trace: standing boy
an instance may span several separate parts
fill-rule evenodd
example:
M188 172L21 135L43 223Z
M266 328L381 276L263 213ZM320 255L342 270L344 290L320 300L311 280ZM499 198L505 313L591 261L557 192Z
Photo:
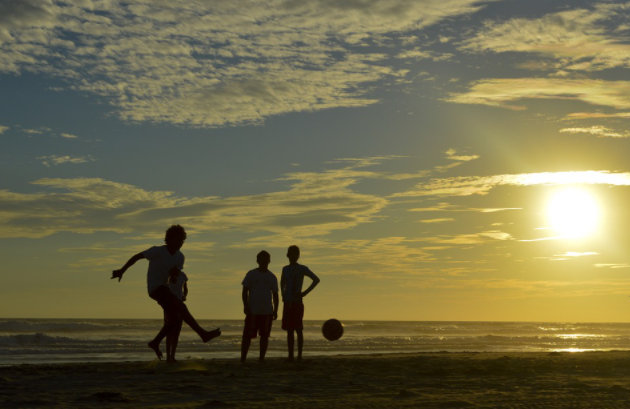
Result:
M304 311L303 298L314 289L321 280L307 267L297 263L300 255L300 250L297 246L293 245L288 248L287 255L290 264L282 268L281 285L283 304L282 329L287 330L288 358L291 362L294 358L294 330L297 334L298 346L298 360L302 360L303 340L303 319ZM308 276L312 281L309 287L304 291L302 291L304 276Z
M256 338L260 334L260 351L259 360L264 361L272 325L272 321L277 319L278 302L278 285L276 276L268 270L268 266L271 260L269 253L264 250L258 253L257 258L258 268L249 271L246 275L243 281L242 299L244 307L244 312L246 316L245 321L241 349L241 362L245 362L252 338Z
M166 232L164 246L154 246L131 257L122 268L112 271L112 279L117 278L119 282L127 269L141 259L149 259L149 264L147 274L147 287L149 296L157 302L163 308L166 319L163 327L154 339L147 344L154 351L158 358L162 359L162 353L159 348L160 341L170 332L171 334L179 316L185 322L199 335L204 343L222 334L219 328L211 331L207 331L201 327L190 313L185 304L175 296L167 286L170 271L174 268L179 270L183 269L184 257L180 250L186 238L186 233L183 227L179 225L172 225Z

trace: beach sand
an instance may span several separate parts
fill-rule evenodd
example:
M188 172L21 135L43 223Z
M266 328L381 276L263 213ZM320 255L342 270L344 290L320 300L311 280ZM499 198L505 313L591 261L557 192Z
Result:
M255 356L244 366L236 360L193 360L170 364L157 361L114 363L88 363L45 365L25 365L0 368L0 408L325 408L630 408L630 352L585 352L578 353L438 353L320 357L310 357L302 362L287 362L282 359L269 359L263 364L258 363Z

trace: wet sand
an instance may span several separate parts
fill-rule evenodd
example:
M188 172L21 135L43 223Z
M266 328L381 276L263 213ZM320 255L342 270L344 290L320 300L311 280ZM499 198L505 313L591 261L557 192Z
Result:
M245 366L236 360L195 360L169 364L158 361L116 363L92 363L41 365L25 365L0 368L0 408L317 408L622 408L630 407L630 352L586 352L580 353L443 353L322 357L310 357L304 361L291 363L281 359L269 359L262 365L253 357Z

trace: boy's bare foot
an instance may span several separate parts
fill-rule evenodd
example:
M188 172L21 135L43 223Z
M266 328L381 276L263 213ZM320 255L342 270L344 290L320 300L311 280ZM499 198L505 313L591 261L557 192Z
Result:
M154 351L156 355L159 360L162 360L163 356L163 355L159 347L159 343L157 343L154 341L156 340L152 341L147 344L149 348L150 348Z
M221 333L220 328L216 328L216 329L211 331L207 331L202 338L202 339L204 343L209 341L212 339L217 337L221 335Z

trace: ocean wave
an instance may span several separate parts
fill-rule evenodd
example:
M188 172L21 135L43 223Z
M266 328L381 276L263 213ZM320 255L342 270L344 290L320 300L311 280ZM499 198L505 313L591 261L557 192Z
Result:
M334 342L326 340L321 333L322 320L304 321L305 351L317 355L400 352L475 351L495 351L499 352L577 350L630 350L630 324L544 323L435 322L344 321L344 337ZM154 355L147 347L147 342L154 337L162 324L162 319L133 320L45 319L0 320L0 365L24 362L42 362L46 360L82 360L152 359ZM185 326L181 334L178 350L182 357L235 357L239 355L243 320L200 320L200 324L205 328L222 327L222 336L209 343L203 343L195 333ZM271 353L282 356L286 353L286 333L280 329L280 321L274 321L269 347Z
M136 331L151 327L155 328L156 324L159 320L73 320L69 319L65 320L53 320L49 319L35 320L30 319L26 320L0 320L0 333L31 333L35 332L56 333L95 332L111 331L132 330Z
M56 336L52 336L41 333L36 333L34 334L22 334L6 336L0 336L0 346L10 346L19 345L23 346L27 345L32 346L45 346L74 343L78 341L71 338Z

